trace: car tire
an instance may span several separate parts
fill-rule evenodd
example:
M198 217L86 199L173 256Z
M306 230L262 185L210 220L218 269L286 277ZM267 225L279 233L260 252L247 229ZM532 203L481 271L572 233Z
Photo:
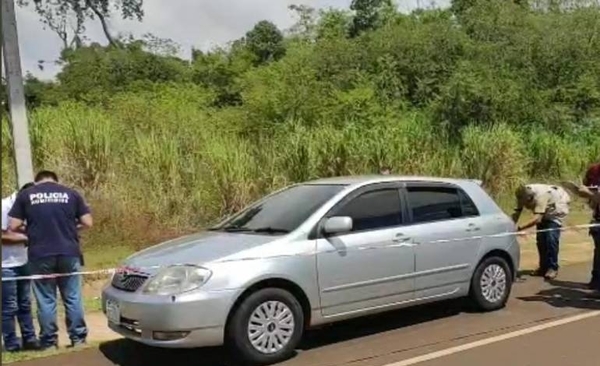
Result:
M495 311L504 308L509 298L512 286L513 278L510 268L506 260L500 257L495 256L484 259L478 266L475 271L471 281L470 298L479 311Z
M300 341L304 330L304 315L302 307L298 301L292 294L285 290L277 288L268 288L259 290L246 297L235 310L228 324L226 335L227 339L226 344L231 350L234 357L245 363L257 365L266 365L283 361L293 356L296 348Z

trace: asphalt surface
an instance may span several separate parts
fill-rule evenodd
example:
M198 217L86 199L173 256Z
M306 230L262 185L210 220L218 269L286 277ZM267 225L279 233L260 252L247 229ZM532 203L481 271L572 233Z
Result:
M525 281L514 285L512 299L504 310L483 314L472 311L459 300L399 311L337 324L307 333L296 357L279 365L284 366L404 366L397 363L480 341L485 342L496 337L524 330L600 309L600 301L585 298L589 292L580 285L589 279L589 263L562 268L558 280L550 284L540 279L524 276ZM600 366L600 315L586 319L446 355L419 363L423 366L507 365L522 366L542 364L546 366ZM238 362L231 361L226 351L221 349L185 350L170 350L152 349L123 339L105 343L98 348L15 364L19 366L158 366L162 365L219 366L240 366Z

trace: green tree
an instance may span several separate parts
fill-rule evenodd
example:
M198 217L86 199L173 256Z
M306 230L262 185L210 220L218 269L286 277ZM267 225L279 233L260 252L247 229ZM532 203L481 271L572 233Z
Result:
M247 33L244 40L247 47L256 57L258 64L264 64L269 62L278 60L285 55L284 37L280 30L271 22L264 20L257 23L252 30Z
M44 81L34 77L31 73L26 74L24 88L25 98L28 108L36 108L45 105L56 105L63 97L60 92L58 85L50 81Z
M245 72L252 68L255 58L253 54L241 44L237 43L229 49L216 49L206 53L194 49L192 52L193 64L192 79L194 83L202 85L214 91L216 97L215 102L216 107L234 106L242 104L241 89L239 80Z
M352 15L348 10L336 9L331 9L327 10L320 10L319 19L316 28L316 38L321 39L328 38L332 39L337 38L344 38L350 31L352 24Z
M187 62L172 56L162 56L151 53L144 50L144 41L137 41L127 43L118 48L110 47L104 47L98 44L82 47L76 50L69 50L63 51L61 58L64 65L62 70L57 76L61 90L70 98L95 103L102 102L115 93L127 90L135 86L171 82L186 82L190 80L190 69Z
M384 12L394 8L391 0L353 0L349 8L355 12L351 29L349 34L353 37L356 36L365 31L372 30L379 26L382 20Z

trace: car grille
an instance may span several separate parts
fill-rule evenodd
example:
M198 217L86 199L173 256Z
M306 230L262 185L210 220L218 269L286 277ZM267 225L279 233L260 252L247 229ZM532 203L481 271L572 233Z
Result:
M130 274L118 272L114 274L112 281L112 286L118 289L129 292L135 292L145 283L148 278L147 276L136 274Z

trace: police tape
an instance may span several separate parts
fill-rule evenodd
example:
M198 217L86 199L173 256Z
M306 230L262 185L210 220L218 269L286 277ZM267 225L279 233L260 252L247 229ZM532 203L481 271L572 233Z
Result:
M495 234L479 235L472 235L447 239L440 239L417 243L401 242L385 245L363 246L336 248L325 250L318 250L296 253L267 256L253 257L239 257L210 261L213 263L236 262L258 260L267 260L290 257L311 256L319 254L336 253L343 252L344 254L354 251L359 251L389 249L404 247L410 247L425 244L429 244L459 242L463 242L469 240L477 240L489 238L499 238L513 236L527 236L539 233L558 231L579 231L585 229L600 228L600 223L592 223L563 227L543 229L532 231L508 232ZM25 280L35 280L54 279L74 276L111 275L124 269L122 266L117 268L112 268L89 271L83 271L64 273L40 274L2 278L2 282ZM156 265L152 266L135 267L131 269L134 273L145 274L142 270L153 270L181 265L190 265L190 263L182 263L163 266Z

